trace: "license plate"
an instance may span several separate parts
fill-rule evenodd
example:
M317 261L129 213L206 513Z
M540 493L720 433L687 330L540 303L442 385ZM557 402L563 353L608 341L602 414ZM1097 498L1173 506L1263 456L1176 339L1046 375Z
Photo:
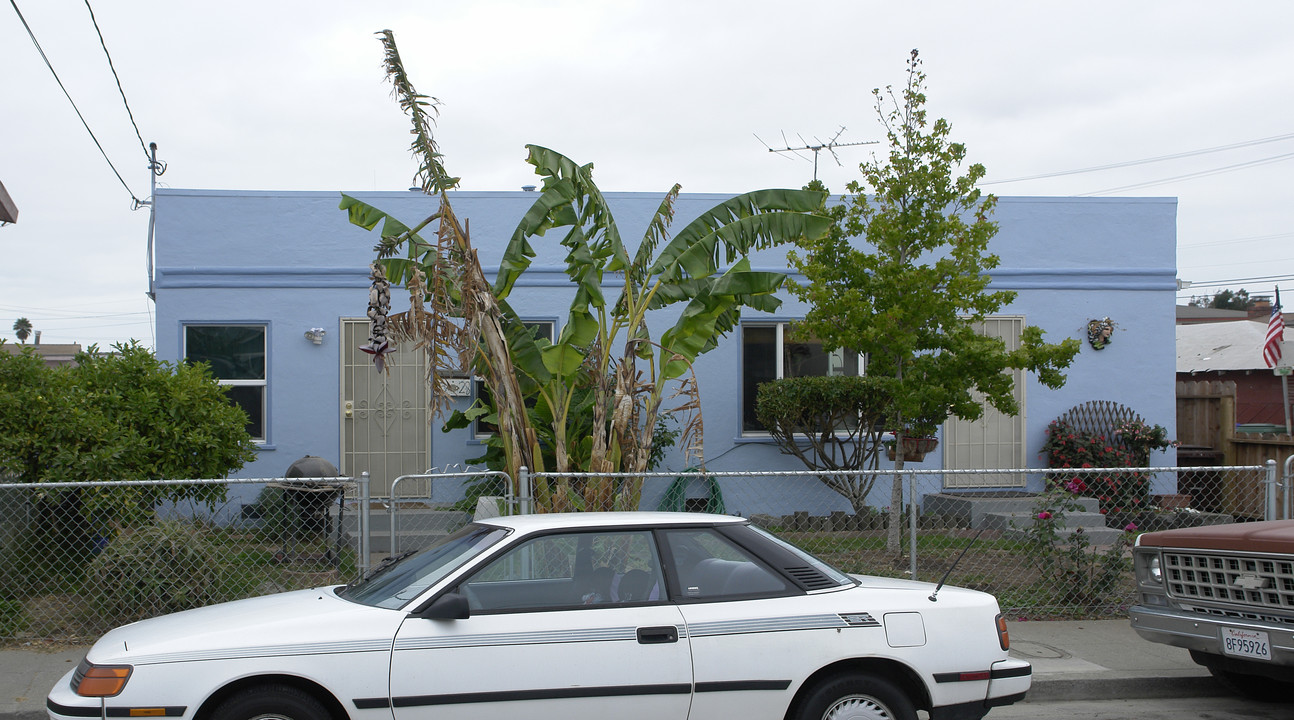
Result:
M1270 661L1272 659L1268 633L1264 632L1223 627L1221 631L1222 649L1227 654L1236 656Z

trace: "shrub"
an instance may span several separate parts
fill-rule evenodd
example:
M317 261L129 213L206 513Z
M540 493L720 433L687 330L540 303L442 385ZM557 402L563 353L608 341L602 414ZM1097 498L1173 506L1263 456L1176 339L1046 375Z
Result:
M1071 493L1099 499L1101 513L1137 513L1149 507L1149 476L1145 473L1126 471L1106 474L1089 472L1079 473L1064 473L1066 468L1132 468L1149 466L1149 452L1175 446L1175 442L1168 439L1166 429L1160 425L1150 426L1140 421L1125 421L1116 426L1110 435L1096 434L1077 430L1063 420L1055 420L1048 426L1047 439L1042 448L1051 469L1060 471L1049 474L1049 487L1064 489Z
M1138 528L1134 525L1126 526L1110 547L1103 550L1093 547L1089 536L1081 527L1064 534L1066 513L1083 511L1083 506L1077 501L1076 486L1072 483L1068 486L1053 487L1040 498L1030 525L1026 530L1029 562L1039 571L1044 586L1050 588L1059 603L1094 608L1107 604L1113 597L1120 580L1126 576L1130 565L1123 554L1135 537Z
M212 602L216 577L213 548L196 524L182 521L160 521L152 525L128 530L120 534L87 568L87 585L96 589L95 607L103 620L115 624L202 606Z

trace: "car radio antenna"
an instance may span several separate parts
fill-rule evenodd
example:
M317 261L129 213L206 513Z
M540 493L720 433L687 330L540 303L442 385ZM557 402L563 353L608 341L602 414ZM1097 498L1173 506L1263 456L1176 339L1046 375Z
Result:
M932 602L937 602L937 596L950 575L981 535L985 528L982 526L972 539L970 543L966 546L953 564L947 570L928 599Z

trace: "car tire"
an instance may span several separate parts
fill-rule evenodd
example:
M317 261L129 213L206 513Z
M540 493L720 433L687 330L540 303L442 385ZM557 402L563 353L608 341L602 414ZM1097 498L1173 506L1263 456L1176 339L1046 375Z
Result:
M893 684L884 678L870 675L841 675L823 681L806 696L795 715L796 720L916 720L917 714L910 698Z
M242 691L220 704L211 716L211 720L331 720L331 715L319 701L309 694L297 688L286 685L275 684L260 686Z

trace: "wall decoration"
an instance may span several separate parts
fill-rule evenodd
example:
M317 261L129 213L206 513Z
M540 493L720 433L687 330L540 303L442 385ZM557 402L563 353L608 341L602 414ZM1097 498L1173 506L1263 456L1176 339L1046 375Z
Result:
M1093 319L1088 322L1087 327L1087 338L1089 343L1094 349L1099 350L1103 349L1112 342L1112 335L1116 325L1109 317L1099 319Z

